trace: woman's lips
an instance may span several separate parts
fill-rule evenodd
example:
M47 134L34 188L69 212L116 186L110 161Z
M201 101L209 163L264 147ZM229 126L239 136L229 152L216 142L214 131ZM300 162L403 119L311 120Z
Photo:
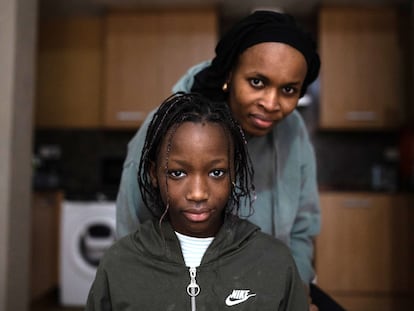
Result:
M269 119L259 115L251 115L251 119L254 125L259 128L263 129L267 129L273 126L273 120Z

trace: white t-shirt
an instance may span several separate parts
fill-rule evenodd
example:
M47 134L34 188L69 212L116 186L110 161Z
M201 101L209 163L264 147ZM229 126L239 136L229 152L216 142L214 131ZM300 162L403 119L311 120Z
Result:
M188 236L175 232L180 243L185 263L187 267L198 267L200 264L205 252L211 243L214 239L214 237L202 238L192 237Z

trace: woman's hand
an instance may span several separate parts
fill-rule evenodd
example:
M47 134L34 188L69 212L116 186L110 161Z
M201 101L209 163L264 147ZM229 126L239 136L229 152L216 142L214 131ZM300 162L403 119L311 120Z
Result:
M316 305L312 303L312 299L310 295L310 289L308 285L306 284L304 284L305 289L308 299L309 307L309 311L319 311L319 309Z
M310 302L309 311L319 311L318 307Z

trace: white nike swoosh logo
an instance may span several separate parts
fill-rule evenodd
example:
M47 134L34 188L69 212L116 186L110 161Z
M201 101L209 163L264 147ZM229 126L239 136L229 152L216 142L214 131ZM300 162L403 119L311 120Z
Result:
M251 297L256 296L256 294L251 294L239 299L232 299L230 294L226 299L225 302L227 306L233 306L241 303L246 301Z

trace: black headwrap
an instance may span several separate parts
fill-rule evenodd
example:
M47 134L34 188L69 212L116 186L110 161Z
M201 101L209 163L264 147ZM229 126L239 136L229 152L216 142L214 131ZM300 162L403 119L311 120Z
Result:
M293 17L287 14L280 13L269 11L256 11L234 25L221 39L218 43L215 50L216 55L210 66L201 71L195 76L193 86L191 90L202 94L213 100L225 100L225 94L222 90L223 85L241 53L248 48L254 45L265 42L279 42L287 44L293 47L303 54L307 63L307 73L301 91L301 97L305 94L308 86L316 79L319 73L320 64L320 60L316 50L316 46L310 35L302 30L296 23Z

